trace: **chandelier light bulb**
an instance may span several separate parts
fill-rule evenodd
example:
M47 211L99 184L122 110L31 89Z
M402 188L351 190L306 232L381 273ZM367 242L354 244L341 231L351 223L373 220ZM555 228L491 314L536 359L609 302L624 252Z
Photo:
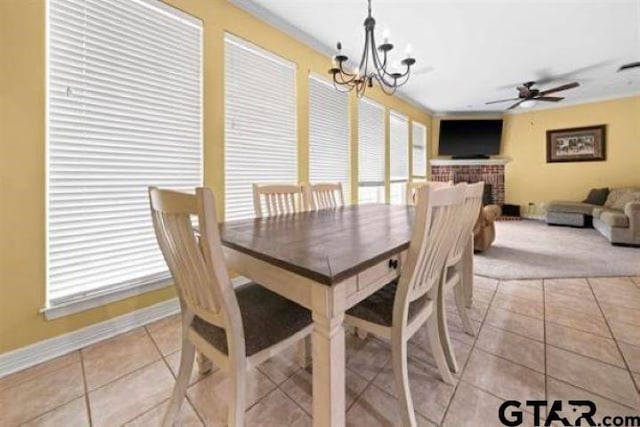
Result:
M385 28L383 32L383 39L385 43L389 43L388 42L390 36L390 32L388 28Z
M405 52L408 58L409 57L410 57L412 53L412 46L410 43L406 45Z

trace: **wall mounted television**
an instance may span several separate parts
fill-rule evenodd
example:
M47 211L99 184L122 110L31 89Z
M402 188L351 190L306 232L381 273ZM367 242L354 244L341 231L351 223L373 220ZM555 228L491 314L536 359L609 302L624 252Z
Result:
M500 154L503 120L491 120L443 120L440 122L439 145L439 155L449 155L455 158L487 158L491 155L496 155Z

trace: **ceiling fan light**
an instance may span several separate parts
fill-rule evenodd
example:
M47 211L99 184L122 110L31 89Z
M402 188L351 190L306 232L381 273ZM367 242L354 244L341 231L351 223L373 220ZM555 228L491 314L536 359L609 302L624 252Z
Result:
M520 102L520 107L525 108L529 108L534 107L537 103L535 100L531 99L530 100L526 100L521 103Z

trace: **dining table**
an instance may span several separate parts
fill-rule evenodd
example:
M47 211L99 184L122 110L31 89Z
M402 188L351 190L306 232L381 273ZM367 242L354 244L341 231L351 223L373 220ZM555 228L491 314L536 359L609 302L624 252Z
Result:
M221 237L228 266L233 271L307 308L312 312L313 328L311 337L313 367L312 372L313 414L313 426L343 426L345 422L345 336L343 321L346 310L369 296L400 275L410 243L414 221L414 206L379 204L361 204L261 218L230 221L221 224ZM471 237L463 262L463 283L471 302L473 249Z

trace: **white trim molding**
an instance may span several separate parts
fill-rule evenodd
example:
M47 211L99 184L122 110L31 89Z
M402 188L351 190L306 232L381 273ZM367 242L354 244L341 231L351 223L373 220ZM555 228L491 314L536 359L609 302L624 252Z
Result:
M0 354L0 378L47 361L85 347L140 327L180 312L180 307L177 297L101 322L83 328L78 330L54 337L14 350ZM251 281L245 277L240 276L232 279L232 285L236 288Z
M0 378L10 374L30 367L123 333L175 314L181 311L177 297L162 302L68 333L41 341L0 355Z
M456 166L479 165L504 165L510 162L510 158L499 157L494 158L484 159L433 159L429 161L431 166Z

